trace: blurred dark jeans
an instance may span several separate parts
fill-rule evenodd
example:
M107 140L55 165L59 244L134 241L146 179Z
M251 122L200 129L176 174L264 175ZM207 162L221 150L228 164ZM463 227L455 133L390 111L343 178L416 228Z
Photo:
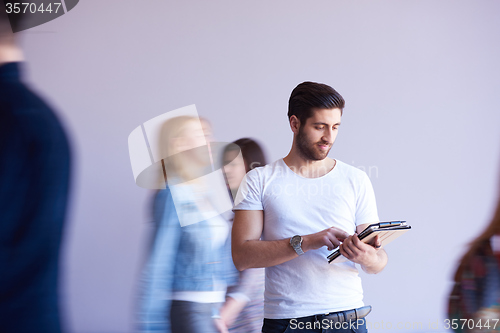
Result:
M171 304L170 318L171 320L171 327L172 333L219 333L214 323L212 316L214 313L214 309L220 308L220 304L208 303L201 303L173 300Z

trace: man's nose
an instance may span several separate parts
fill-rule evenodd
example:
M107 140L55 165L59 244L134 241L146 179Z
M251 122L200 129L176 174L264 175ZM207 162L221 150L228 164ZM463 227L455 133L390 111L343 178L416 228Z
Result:
M322 139L324 141L330 143L333 136L333 130L331 129L326 129L324 133Z

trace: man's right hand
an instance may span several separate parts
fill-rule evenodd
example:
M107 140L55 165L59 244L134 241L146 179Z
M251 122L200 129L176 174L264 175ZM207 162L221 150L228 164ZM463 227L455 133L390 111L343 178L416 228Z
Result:
M331 227L316 233L302 236L303 240L301 246L303 251L306 252L312 250L318 249L326 245L328 249L330 251L339 246L341 242L349 236L347 232L335 227Z
M290 245L290 238L286 238L277 240L261 240L263 229L264 214L262 210L236 210L234 220L232 232L232 252L234 264L238 270L242 271L249 268L268 267L275 266L296 258L298 255ZM303 236L303 240L301 246L304 252L326 246L331 250L338 246L350 234L340 229L332 227L316 233Z

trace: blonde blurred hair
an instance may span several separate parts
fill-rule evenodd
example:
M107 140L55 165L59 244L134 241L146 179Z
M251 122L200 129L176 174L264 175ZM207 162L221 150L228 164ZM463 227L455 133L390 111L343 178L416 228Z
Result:
M192 133L186 133L186 129L187 125L193 122L200 126L202 130L202 126L199 118L190 116L180 116L167 120L162 126L160 134L160 156L164 156L163 161L166 171L165 178L174 176L186 180L191 179L193 175L189 167L194 163L188 154L178 154L187 149L180 149L179 144L180 140L187 138L191 135L195 135Z

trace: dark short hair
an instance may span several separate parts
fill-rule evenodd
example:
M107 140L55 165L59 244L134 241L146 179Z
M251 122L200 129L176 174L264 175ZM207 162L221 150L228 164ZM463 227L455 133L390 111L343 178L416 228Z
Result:
M339 108L342 112L345 105L345 102L343 98L338 92L328 85L314 82L302 82L292 92L289 100L288 113L289 120L294 114L300 121L302 127L305 124L306 120L312 116L312 112L314 108L329 109Z
M13 1L0 1L0 27L2 30L7 29L9 33L18 30L21 25L25 20L25 14L21 13L15 13L7 14L6 9L6 3L13 3ZM0 31L1 32L8 32L6 31Z
M10 24L8 16L6 12L6 10L5 5L3 1L0 1L0 27L3 28L3 26L7 26Z
M238 151L238 146L241 151L245 166L246 172L248 172L256 167L265 166L267 163L263 150L259 144L255 140L248 138L243 138L233 142L225 147L224 154L225 154L231 151Z

